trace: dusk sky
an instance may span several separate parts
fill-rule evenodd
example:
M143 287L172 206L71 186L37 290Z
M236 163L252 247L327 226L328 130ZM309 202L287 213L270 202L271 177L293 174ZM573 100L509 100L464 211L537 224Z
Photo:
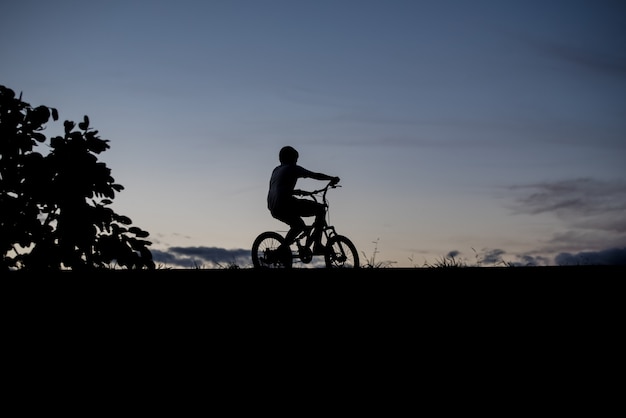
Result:
M111 148L97 157L111 169L115 181L126 188L114 198L113 211L132 218L133 224L149 232L156 264L171 267L251 266L250 249L255 236L266 230L286 231L285 225L272 218L265 204L269 180L281 147L288 144L300 151L299 165L340 178L342 187L329 191L331 224L356 244L363 265L373 259L393 267L422 267L452 256L471 265L551 265L626 262L626 2L622 0L372 0L38 1L24 0L0 5L0 84L14 90L27 103L58 108L60 121L48 123L47 137L62 133L63 120L81 121L85 114ZM325 183L309 180L298 183L300 189L317 188Z

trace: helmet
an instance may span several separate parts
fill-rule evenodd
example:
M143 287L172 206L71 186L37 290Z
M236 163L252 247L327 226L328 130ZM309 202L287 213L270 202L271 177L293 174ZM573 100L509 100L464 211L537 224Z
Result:
M285 146L280 150L279 155L279 159L281 163L285 163L294 164L297 162L299 155L297 151L297 150L290 146Z

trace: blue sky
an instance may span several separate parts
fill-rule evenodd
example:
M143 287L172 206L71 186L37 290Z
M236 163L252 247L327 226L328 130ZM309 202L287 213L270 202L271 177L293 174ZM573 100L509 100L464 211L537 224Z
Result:
M118 1L23 1L0 5L0 83L18 92L29 104L57 107L61 121L47 127L49 137L61 131L63 120L80 121L85 114L112 148L99 156L125 190L116 196L112 208L149 232L156 260L170 267L249 265L249 249L256 235L265 230L286 230L267 212L265 199L271 170L278 164L278 151L284 144L296 147L303 167L341 177L342 187L330 192L330 219L340 233L353 239L364 262L375 260L396 267L431 265L450 255L469 264L495 265L499 263L548 265L623 260L626 247L626 6L623 1L538 1L300 0ZM316 188L321 184L305 180L298 188Z

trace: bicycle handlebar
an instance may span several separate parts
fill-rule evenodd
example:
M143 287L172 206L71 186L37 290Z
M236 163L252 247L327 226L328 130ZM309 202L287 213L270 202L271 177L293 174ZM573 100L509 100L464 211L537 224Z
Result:
M341 187L338 183L333 183L333 181L330 181L326 186L320 189L312 191L306 191L298 189L297 189L293 191L293 195L300 196L312 196L320 193L325 192L330 188L334 188Z

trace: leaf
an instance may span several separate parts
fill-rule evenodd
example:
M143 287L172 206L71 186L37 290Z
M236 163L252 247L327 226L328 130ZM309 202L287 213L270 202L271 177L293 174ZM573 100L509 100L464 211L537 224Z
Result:
M143 230L137 227L130 227L128 231L134 234L138 237L141 238L145 238L149 236L149 234L147 231L143 231Z
M99 154L109 148L108 144L109 140L104 140L97 137L92 132L88 132L85 134L86 142L87 146L89 150L97 154Z
M64 122L65 134L69 134L75 126L75 123L72 121L67 120Z
M50 114L49 108L45 106L39 106L34 108L30 114L30 118L36 129L40 127L48 121Z
M126 216L122 215L120 215L115 219L119 222L123 224L128 225L132 224L132 222L130 218Z
M87 115L85 115L83 121L84 122L79 123L78 126L81 130L87 130L89 126L89 119Z
M50 146L53 148L57 148L63 145L65 139L60 136L56 136L50 139Z
M54 121L58 120L58 112L56 108L50 108L52 115L52 117Z
M33 138L34 139L39 142L44 142L46 139L45 135L37 132L34 132L31 134Z

